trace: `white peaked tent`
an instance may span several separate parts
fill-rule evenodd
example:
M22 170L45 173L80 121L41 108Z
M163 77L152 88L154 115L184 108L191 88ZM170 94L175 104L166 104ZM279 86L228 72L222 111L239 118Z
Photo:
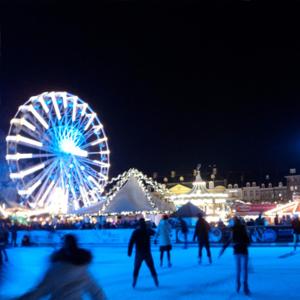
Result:
M100 213L108 214L137 213L145 212L150 214L154 214L174 211L175 207L172 203L157 196L168 192L165 188L156 182L144 175L136 169L130 169L130 170L117 177L114 181L116 182L111 190L107 193L107 200Z
M105 209L105 213L116 213L129 212L154 211L155 207L153 203L149 201L146 195L140 186L136 178L130 177L124 185L114 196Z

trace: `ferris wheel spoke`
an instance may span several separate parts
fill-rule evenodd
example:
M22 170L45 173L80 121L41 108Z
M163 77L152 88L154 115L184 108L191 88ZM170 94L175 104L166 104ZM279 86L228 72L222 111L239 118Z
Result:
M84 161L90 165L98 166L99 168L99 166L103 168L109 168L110 166L111 165L107 162L103 162L99 160L90 160L82 158Z
M6 160L18 161L19 160L26 159L41 158L52 157L55 155L53 154L43 154L23 153L18 153L18 152L15 154L10 154L6 155Z
M27 183L25 189L21 190L18 191L19 195L24 195L28 197L29 196L42 184L42 182L49 172L51 172L52 164L50 164L41 172L35 177Z
M77 107L77 98L79 98L75 96L74 98L73 96L73 103L72 116L72 120L74 123L76 119Z
M85 139L87 140L92 136L96 134L98 137L99 132L103 127L103 125L101 124L99 125L95 125L91 126L88 130L84 132Z
M52 92L47 95L50 96L54 109L54 110L56 114L56 116L58 119L59 120L61 119L61 115L60 110L57 103L56 97L54 92Z
M103 188L93 176L89 175L88 178L88 179L92 184L93 182L93 184L97 189L100 193L102 193L104 189Z
M42 181L41 180L37 180L33 185L31 185L27 188L23 190L19 190L18 193L21 196L25 196L27 197L31 195L42 183Z
M95 190L91 190L89 194L92 198L94 203L97 203L99 198L99 196L98 196L96 191Z
M32 166L28 168L15 173L10 173L10 178L13 179L22 179L27 176L35 173L40 170L45 168L51 161L51 159L47 161L45 161L42 163Z
M20 118L13 118L10 122L11 125L15 125L21 128L22 129L24 127L34 132L35 130L36 132L36 126L34 126L31 122L27 121L24 117Z
M71 128L72 126L72 121L70 117L70 113L67 109L67 112L66 110L61 120L61 127L64 128Z
M47 171L49 172L46 172L44 182L40 189L35 198L38 203L39 206L42 207L49 194L55 183L55 178L52 178L51 180L51 176L54 172L55 174L55 168L57 168L57 162L55 162L52 166L52 168Z
M108 176L107 175L97 171L93 168L88 165L89 164L84 163L84 169L85 167L84 171L89 175L90 175L95 178L99 178L99 180L107 181L108 180Z
M37 98L39 102L40 102L43 109L46 114L50 113L49 112L49 109L47 105L44 100L44 95L47 93L42 93L44 94L39 95Z
M55 166L55 161L51 162L53 163L49 163L47 167L42 170L39 174L27 183L26 188L30 188L36 181L40 180L44 180L53 170Z
M23 134L20 133L16 135L19 135L20 143L20 144L24 145L29 146L29 145L33 146L35 145L39 145L39 148L41 148L40 143L41 137L40 139L41 134L39 132L35 131L36 132L31 131L24 127L20 128ZM46 137L44 138L43 139L43 144L47 142L46 135L44 134L41 135ZM37 142L39 143L36 143Z
M45 129L48 129L49 127L48 123L45 120L41 115L41 114L38 113L32 104L30 104L27 108L25 105L23 109L28 111L32 113L32 114L39 122Z
M40 137L40 135L38 131L39 130L33 131L32 131L27 128L23 126L24 127L20 128L20 131L22 131L22 134L26 134L28 136L26 137L32 138L36 140L37 138L37 141Z
M87 181L87 183L93 191L94 187L95 188L101 193L102 193L104 189L103 189L102 185L97 181L99 181L98 177L100 174L103 176L100 176L100 180L104 180L107 181L107 176L103 175L104 174L95 171L95 170L88 166L86 166L86 169L84 169L86 175Z
M82 180L83 179L79 177L81 176L76 176L75 178L78 183L77 187L78 187L80 194L80 198L83 200L84 206L87 206L87 201L85 191L85 186Z
M84 116L82 116L82 113L78 113L79 117L79 118L74 121L72 119L72 126L76 129L81 131L82 128L85 127L85 126L88 121L88 119ZM84 135L84 132L83 133Z
M80 173L78 168L77 163L78 162L74 161L74 167L76 168L76 172L73 172L72 176L73 174L72 180L74 180L76 184L77 188L79 188L82 184L83 186L83 182L82 177Z
M55 188L56 182L53 180L52 180L47 187L47 188L38 203L38 204L40 207L44 207L48 205L51 199L50 198L51 193L49 192Z
M90 168L86 168L84 171L86 175L85 176L87 179L88 185L92 188L96 187L98 189L102 192L103 190L103 188L100 182L102 181L106 181L107 180L107 176L102 174L102 176L100 176L98 175L102 173L100 173L95 171L94 169Z
M87 148L91 146L94 146L99 145L103 143L107 142L107 137L102 137L104 138L98 138L86 144L81 147L83 149Z
M97 177L98 175L98 174L97 170L93 168L86 164L81 165L84 167L84 172L88 174L89 175L93 175L91 176Z
M47 153L55 155L54 154L54 150L53 146L49 145L51 144L46 145L48 144L44 145L39 149L42 150Z
M90 205L89 204L89 200L87 190L89 190L88 184L84 174L83 175L82 171L78 165L78 164L77 160L75 163L77 171L78 176L81 184L79 187L83 198L85 200L83 200L86 206Z
M89 128L93 121L96 117L96 114L94 113L90 113L92 114L86 114L86 116L88 119L88 120L84 128L84 132L85 131Z
M26 146L30 146L38 148L41 148L43 146L42 142L29 138L23 136L19 134L15 135L16 136L11 135L6 137L6 141L9 142L15 142Z
M107 157L110 153L110 151L108 150L99 150L101 151L88 152L89 156L92 155L107 155Z
M45 129L40 122L38 122L36 118L31 113L27 113L20 117L21 119L23 118L35 127L34 133L35 132L37 136L40 136L44 131L45 133Z

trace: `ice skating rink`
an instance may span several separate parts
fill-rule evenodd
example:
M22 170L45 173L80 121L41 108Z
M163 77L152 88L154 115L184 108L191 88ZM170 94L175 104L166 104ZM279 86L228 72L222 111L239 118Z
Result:
M254 299L300 299L299 287L300 275L300 253L286 258L277 258L280 256L291 251L291 248L283 247L270 247L250 248L250 263L249 286L253 294L249 297L235 293L235 267L232 248L228 248L223 256L218 260L219 248L212 248L213 264L209 266L204 251L203 264L198 266L197 257L197 248L193 247L186 250L176 246L172 251L172 267L159 267L159 254L157 245L152 247L156 266L159 275L160 287L155 287L147 267L143 264L136 289L131 288L132 277L133 257L127 257L127 248L120 246L91 247L94 259L90 269L92 274L102 286L109 299L133 300L138 299L162 299L166 300L175 299L243 299L247 298ZM36 284L46 269L49 256L54 248L34 247L32 248L18 248L8 249L9 261L1 268L0 281L0 299L7 299L21 294Z

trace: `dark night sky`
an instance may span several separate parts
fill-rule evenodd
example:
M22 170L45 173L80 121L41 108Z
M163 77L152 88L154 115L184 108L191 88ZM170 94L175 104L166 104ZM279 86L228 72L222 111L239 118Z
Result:
M294 1L282 7L273 2L268 3L257 1L208 1L208 5L187 1L160 2L140 1L103 1L100 7L96 7L92 1L64 2L66 6L58 5L59 1L13 2L2 2L1 17L1 129L7 132L9 121L20 105L33 95L52 90L66 90L79 96L90 104L102 119L110 142L113 175L134 166L148 173L156 171L163 175L173 169L184 172L193 169L198 162L207 165L215 162L225 177L229 171L253 171L254 177L270 172L275 177L287 173L290 167L300 167L300 46L299 5Z

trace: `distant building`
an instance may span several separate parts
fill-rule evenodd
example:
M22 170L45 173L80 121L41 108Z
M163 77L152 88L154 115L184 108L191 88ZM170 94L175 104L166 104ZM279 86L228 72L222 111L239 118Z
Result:
M267 184L269 185L261 184L261 186L257 186L255 182L251 184L248 182L245 187L241 187L242 193L242 195L241 200L242 200L246 202L286 202L289 200L287 194L287 187L283 186L282 182L279 182L278 186L274 186L273 187L271 183Z
M285 176L285 177L287 181L287 195L288 199L292 199L294 195L299 195L300 193L300 175L293 174L289 174L291 175Z

